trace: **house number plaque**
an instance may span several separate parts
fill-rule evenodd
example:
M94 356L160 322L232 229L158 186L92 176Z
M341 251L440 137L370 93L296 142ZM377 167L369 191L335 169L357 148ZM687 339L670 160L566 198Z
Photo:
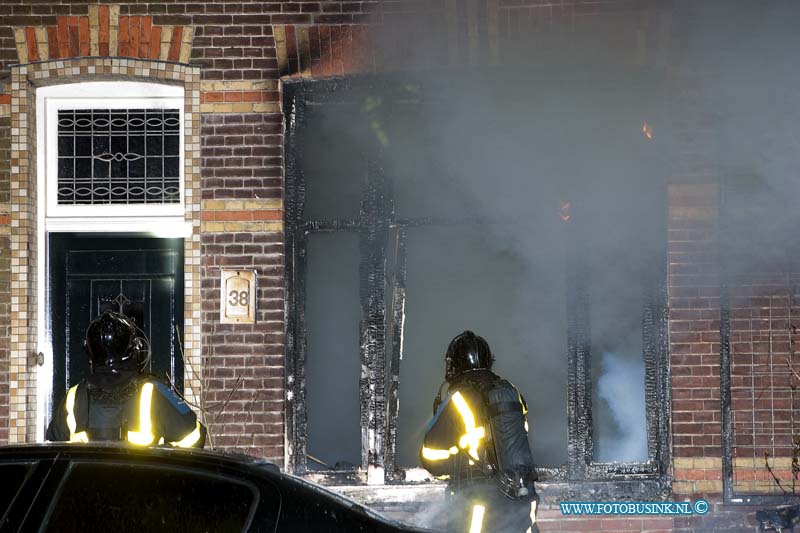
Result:
M220 323L242 323L251 324L255 322L256 278L255 271L228 269L222 269L221 276L221 290Z

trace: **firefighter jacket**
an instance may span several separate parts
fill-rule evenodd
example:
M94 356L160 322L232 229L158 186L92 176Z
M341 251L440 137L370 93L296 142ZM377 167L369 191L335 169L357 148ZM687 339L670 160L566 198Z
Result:
M509 450L515 460L512 466L529 465L524 473L525 481L534 481L536 477L527 440L527 407L524 400L513 385L487 370L479 370L466 373L451 384L447 396L428 425L420 455L422 465L435 476L450 476L451 486L455 489L470 482L493 477L508 466ZM509 411L517 411L516 422L524 425L520 435L510 438L514 431L500 414ZM494 391L500 388L512 391L514 402L491 402Z
M140 446L165 445L180 447L204 447L206 429L198 420L193 411L165 384L155 377L135 374L116 376L96 374L69 389L64 399L56 410L46 434L47 439L53 441L85 442L102 441L125 441Z
M448 522L455 531L481 532L510 531L537 533L536 516L538 500L534 484L536 475L527 438L527 408L523 397L513 385L488 370L475 370L459 375L451 384L446 398L437 410L427 429L420 454L422 465L436 477L449 476L449 494L458 494L466 508L451 508Z

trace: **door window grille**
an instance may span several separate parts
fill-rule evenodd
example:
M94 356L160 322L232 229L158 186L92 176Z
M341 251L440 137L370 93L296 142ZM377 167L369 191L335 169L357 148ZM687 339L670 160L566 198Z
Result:
M146 204L172 204L180 202L180 117L178 109L59 109L58 114L58 142L57 199L59 205Z

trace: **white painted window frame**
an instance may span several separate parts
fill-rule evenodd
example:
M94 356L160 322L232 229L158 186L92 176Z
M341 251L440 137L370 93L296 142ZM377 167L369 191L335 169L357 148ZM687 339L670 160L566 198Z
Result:
M38 147L44 147L44 158L46 205L47 221L55 224L82 219L84 226L101 217L111 219L149 217L183 217L184 213L184 92L182 87L172 85L135 82L89 82L40 88L37 92L37 124L43 126L44 137L39 137ZM179 172L180 202L171 204L58 205L57 200L57 159L58 111L62 109L93 109L151 109L178 108L180 116ZM107 221L103 221L103 231L107 231Z
M149 234L155 237L190 237L192 230L191 222L185 221L184 144L185 123L184 110L184 86L166 84L125 81L99 81L57 85L38 88L36 94L37 194L37 330L38 352L43 355L44 364L37 368L36 441L42 441L53 407L50 403L53 374L53 355L52 336L47 319L50 313L47 234L52 232L127 233ZM59 109L92 109L142 109L177 108L180 114L179 167L180 202L175 204L91 205L57 205L57 117Z

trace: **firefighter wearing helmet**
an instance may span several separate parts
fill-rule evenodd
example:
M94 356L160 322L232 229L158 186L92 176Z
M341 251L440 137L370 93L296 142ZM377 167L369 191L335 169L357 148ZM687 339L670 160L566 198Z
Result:
M434 402L434 416L427 428L420 454L422 465L436 477L449 476L448 497L453 498L455 512L449 521L454 530L474 532L537 532L536 517L537 495L533 484L537 477L527 437L527 404L514 385L492 372L493 356L486 340L471 331L465 331L452 340L447 350L445 381L449 385L446 397L442 400L441 389Z
M122 441L141 446L203 447L207 430L198 420L193 411L165 384L154 376L142 373L149 363L150 351L144 334L129 317L115 312L107 311L88 325L84 346L90 365L91 375L69 389L64 399L56 410L45 437L51 441L87 442L102 441Z

